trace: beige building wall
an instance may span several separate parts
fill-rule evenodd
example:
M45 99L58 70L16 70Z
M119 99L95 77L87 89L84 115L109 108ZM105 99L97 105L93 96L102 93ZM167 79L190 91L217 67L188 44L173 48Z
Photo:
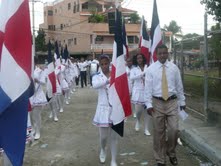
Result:
M113 34L109 34L109 28L107 23L88 23L88 18L91 14L91 12L82 9L82 4L89 1L87 0L58 0L51 3L45 4L44 9L44 23L39 26L44 29L46 33L46 40L51 40L52 42L57 40L60 44L61 47L67 44L70 54L89 54L92 52L97 52L99 53L102 48L108 52L112 52L112 47L114 39ZM140 24L127 24L126 28L128 35L139 36ZM107 3L108 0L96 0L97 3L102 6L102 10L104 10L113 2ZM103 40L96 40L97 37L101 37Z

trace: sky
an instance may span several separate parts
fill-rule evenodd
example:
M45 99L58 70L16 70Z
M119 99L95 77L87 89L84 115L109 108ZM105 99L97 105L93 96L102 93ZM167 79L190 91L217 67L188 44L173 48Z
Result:
M160 23L161 28L163 28L165 24L166 25L170 25L169 24L172 20L176 21L179 26L181 26L181 27L183 34L192 33L197 33L203 35L204 29L204 15L205 11L204 6L200 4L200 0L157 0L157 4L158 12ZM151 24L152 16L153 0L124 0L122 4L122 6L129 9L136 10L141 17L143 14L147 22L147 27L150 28ZM47 2L51 2L54 0L38 0L42 2L36 2L35 5L35 29L38 29L40 23L43 23L43 3ZM212 16L208 16L208 28L209 30L212 25L215 25L215 21L213 21ZM30 9L32 9L31 5L33 4L31 2L30 4Z

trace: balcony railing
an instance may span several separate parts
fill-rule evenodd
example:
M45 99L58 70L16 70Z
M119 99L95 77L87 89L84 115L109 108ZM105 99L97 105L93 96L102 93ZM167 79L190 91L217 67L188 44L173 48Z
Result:
M91 44L91 49L96 50L97 49L101 50L102 49L113 49L113 44ZM128 47L130 49L134 49L138 48L138 44L129 44Z

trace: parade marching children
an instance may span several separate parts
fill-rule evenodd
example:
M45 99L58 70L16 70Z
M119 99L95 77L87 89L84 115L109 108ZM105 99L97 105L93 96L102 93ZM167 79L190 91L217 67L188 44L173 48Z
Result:
M48 70L46 67L45 71L46 77L46 97L51 111L49 117L49 118L53 118L56 123L58 120L57 114L56 99L56 93L53 94L52 89L51 89L48 75L49 73L48 74ZM57 84L56 86L56 91L57 89Z
M128 80L129 93L131 97L132 94L133 82L130 78L130 74L132 69L134 66L133 67L133 62L132 57L128 57L126 60L126 72ZM136 117L136 113L135 113L134 109L133 109L134 113L133 114L134 117ZM131 108L133 108L134 108L134 105L132 104Z
M36 64L35 66L34 75L34 80L35 90L34 94L30 99L30 103L32 107L31 116L31 121L33 129L34 138L37 139L41 138L40 137L41 119L41 116L42 106L46 105L47 103L46 95L45 94L42 87L46 82L46 78L44 73L40 66L41 65ZM35 60L35 64L37 60L37 58L36 57Z
M63 96L61 86L59 81L58 76L60 72L60 66L61 62L60 59L56 59L55 76L56 74L56 88L55 99L57 106L57 108L61 114L64 110L63 107L63 98L62 100Z
M134 105L135 105L136 119L135 130L138 131L140 130L140 124L142 112L144 112L144 121L145 135L149 136L150 134L149 130L148 129L148 124L149 118L148 114L144 111L144 106L143 106L145 103L144 98L145 76L145 72L147 68L145 56L141 54L137 54L134 59L134 63L135 67L131 70L130 74L130 78L133 82L132 96L131 100Z
M98 100L96 112L93 120L93 124L99 127L100 141L100 146L101 148L99 158L101 163L105 163L106 157L106 146L108 138L109 136L110 138L110 146L112 159L111 160L111 166L117 166L116 160L117 152L117 147L118 141L117 137L118 137L117 133L111 129L111 125L112 123L110 120L111 107L110 106L108 96L108 92L110 84L109 85L110 76L110 72L109 68L110 62L109 57L106 55L101 55L100 58L100 62L101 72L93 76L92 81L93 88L97 89L98 91Z
M76 81L75 81L79 74L79 70L75 59L73 58L72 57L70 64L70 69L72 78L71 93L75 92L76 90Z

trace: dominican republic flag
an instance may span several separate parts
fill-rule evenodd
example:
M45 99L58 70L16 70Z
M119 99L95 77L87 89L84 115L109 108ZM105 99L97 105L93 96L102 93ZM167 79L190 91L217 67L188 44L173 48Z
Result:
M51 53L52 46L50 41L49 39L48 48L48 58L47 56L48 60L47 58L48 62L48 76L49 80L48 81L50 89L50 90L52 93L52 94L56 93L56 80L55 71L54 73L55 69L53 60L52 51Z
M60 66L61 64L60 56L59 51L58 43L59 42L55 41L55 51L54 55L55 61L56 66Z
M151 44L148 33L147 32L146 23L144 17L143 15L141 23L140 35L140 39L139 43L140 53L144 55L146 59L146 62L149 66L150 62L150 46Z
M0 4L0 73L0 147L3 148L7 156L11 162L13 166L22 166L25 148L26 136L27 122L28 106L29 98L33 93L33 84L31 84L32 58L32 38L30 26L29 0L3 0Z
M157 8L156 0L154 0L153 11L152 19L151 30L151 63L157 61L157 57L156 48L158 45L162 44L162 40L161 31L159 20Z
M116 8L115 32L113 50L112 65L111 76L109 94L109 100L111 107L112 105L112 110L110 118L113 122L113 124L112 129L117 132L120 136L123 136L124 128L124 121L125 117L131 115L131 105L129 93L127 74L126 75L125 57L126 53L124 51L123 39L122 26L121 17L121 13Z
M129 56L128 44L128 40L126 31L125 22L123 18L123 22L122 20L123 24L122 25L122 30L123 40L124 52L126 56L125 58L128 58Z

